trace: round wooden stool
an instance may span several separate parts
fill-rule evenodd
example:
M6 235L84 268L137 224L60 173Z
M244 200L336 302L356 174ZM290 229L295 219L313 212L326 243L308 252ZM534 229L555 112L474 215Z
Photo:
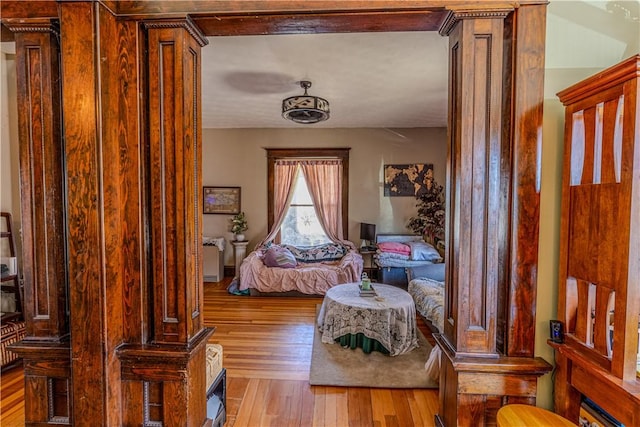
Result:
M500 408L497 413L497 427L527 427L538 426L561 427L575 427L577 425L559 415L545 409L530 405L520 404L509 404Z

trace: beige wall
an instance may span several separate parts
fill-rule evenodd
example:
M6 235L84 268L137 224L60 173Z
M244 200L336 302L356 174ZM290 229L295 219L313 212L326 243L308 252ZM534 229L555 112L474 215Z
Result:
M444 185L446 161L446 128L420 128L387 130L383 129L315 129L307 127L298 129L203 129L203 186L241 186L241 209L247 214L249 229L245 234L252 249L267 232L267 165L265 148L326 147L350 147L349 200L349 239L359 246L359 222L376 223L378 233L409 232L405 226L407 219L417 212L415 197L383 197L383 164L433 163L435 180ZM230 215L213 214L203 216L203 235L208 236L223 236L228 242L233 239L229 227ZM225 265L234 265L232 246L228 243L225 252Z

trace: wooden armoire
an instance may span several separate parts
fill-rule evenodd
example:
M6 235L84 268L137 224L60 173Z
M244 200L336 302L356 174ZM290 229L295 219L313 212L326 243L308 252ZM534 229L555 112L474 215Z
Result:
M22 217L24 238L26 338L13 348L25 358L25 411L27 425L135 425L196 426L206 424L203 354L211 331L203 327L201 267L201 197L200 50L217 36L341 32L437 31L449 39L449 122L446 328L437 340L443 351L441 406L436 421L442 425L492 425L498 408L508 402L535 403L536 379L551 367L534 356L535 313L539 207L539 187L544 68L546 0L474 1L470 0L290 1L124 1L105 0L28 2L4 0L0 3L3 38L15 40L21 163Z
M556 350L555 411L577 423L582 398L589 398L620 422L628 426L640 425L640 382L638 375L640 312L640 54L634 56L562 91L558 95L565 108L565 126L559 270L559 295L558 318L565 326L564 343L550 343Z

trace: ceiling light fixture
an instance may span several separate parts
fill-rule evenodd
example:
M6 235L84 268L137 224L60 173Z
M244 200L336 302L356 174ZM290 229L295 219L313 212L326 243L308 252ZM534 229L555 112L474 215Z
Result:
M324 98L308 95L307 91L312 85L310 81L300 81L299 84L304 90L304 95L290 97L283 100L282 105L282 116L297 123L306 124L314 124L328 119L330 115L329 106L329 102Z

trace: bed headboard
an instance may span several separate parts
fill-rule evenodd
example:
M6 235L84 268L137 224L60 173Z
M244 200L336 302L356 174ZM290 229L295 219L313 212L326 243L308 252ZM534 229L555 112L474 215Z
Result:
M387 234L380 234L376 235L376 243L389 242L397 242L402 243L416 241L423 241L423 235L411 234L405 234L389 233Z

